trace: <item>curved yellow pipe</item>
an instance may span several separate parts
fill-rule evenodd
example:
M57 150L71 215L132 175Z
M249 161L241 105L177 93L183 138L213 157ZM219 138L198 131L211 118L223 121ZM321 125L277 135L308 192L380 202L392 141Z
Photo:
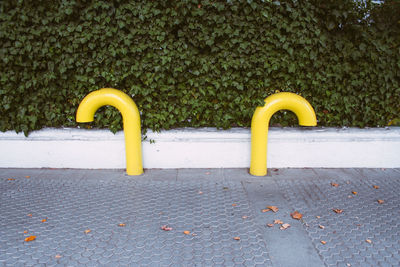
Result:
M123 119L123 124L125 139L127 175L139 175L143 173L142 161L141 136L140 115L137 107L131 97L121 91L110 88L104 88L99 90L92 92L85 97L80 104L77 111L76 118L76 122L89 122L93 121L95 112L101 107L105 105L110 105L115 107L121 112Z
M265 105L262 107L257 107L253 115L251 125L251 155L250 174L257 176L263 176L267 174L267 144L269 121L273 114L279 110L289 110L295 113L298 118L300 125L307 126L316 126L317 122L314 110L308 101L302 97L293 93L284 92L271 95L265 99Z

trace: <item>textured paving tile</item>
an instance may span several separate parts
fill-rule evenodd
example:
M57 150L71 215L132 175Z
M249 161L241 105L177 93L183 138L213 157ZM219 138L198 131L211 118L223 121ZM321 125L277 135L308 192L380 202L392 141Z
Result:
M271 264L261 230L255 223L253 219L243 220L242 216L248 213L251 208L241 182L214 182L197 180L181 182L172 180L164 182L151 180L146 182L141 178L126 177L118 171L97 172L97 178L88 171L76 171L71 170L57 171L44 170L34 177L27 178L17 171L10 181L7 173L0 173L0 264L8 265L45 266L65 265L74 266L89 264L113 266L122 265L159 266L209 266L213 265L234 266L244 265L253 266L267 266ZM24 242L24 238L32 235L38 236L35 241ZM164 231L159 228L163 225L173 227L173 231ZM233 240L234 236L240 236L240 241ZM190 231L190 235L185 235L183 231Z
M248 169L204 169L146 170L144 175L135 177L127 176L123 170L98 170L0 169L0 266L184 266L349 266L400 266L400 169L271 169L267 177L256 177L248 175ZM283 231L276 227L265 227L275 219L280 219L291 224L290 228ZM260 212L267 205L279 206L279 213ZM295 209L305 216L299 221L291 219L290 214ZM37 240L30 242L23 242L29 235L37 235ZM159 228L163 225L171 226L173 231L164 231ZM342 209L342 213L335 213L332 209ZM234 236L240 236L240 241L233 240ZM379 199L385 200L382 204L377 203ZM331 182L338 183L337 187L332 186ZM182 231L191 231L188 236Z
M304 214L302 223L318 252L327 266L369 266L400 266L400 258L399 254L400 246L400 199L399 195L400 189L400 174L394 175L396 171L389 171L390 175L378 170L364 170L355 172L351 171L340 175L327 175L327 170L315 170L322 176L317 179L313 178L293 179L276 179L286 199L294 209ZM341 209L343 213L335 213L332 209ZM331 181L340 185L336 187L331 185ZM377 203L379 199L384 200L383 204ZM335 174L343 172L339 169ZM380 188L375 190L374 185ZM325 241L325 245L320 242Z

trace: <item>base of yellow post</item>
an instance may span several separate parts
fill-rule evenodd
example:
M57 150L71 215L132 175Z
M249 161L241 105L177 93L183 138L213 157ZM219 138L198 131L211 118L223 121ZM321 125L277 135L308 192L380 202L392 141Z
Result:
M127 175L134 176L142 175L144 173L143 169L135 169L133 170L127 170Z
M267 174L267 169L263 170L252 170L250 167L250 171L249 173L254 176L266 176Z

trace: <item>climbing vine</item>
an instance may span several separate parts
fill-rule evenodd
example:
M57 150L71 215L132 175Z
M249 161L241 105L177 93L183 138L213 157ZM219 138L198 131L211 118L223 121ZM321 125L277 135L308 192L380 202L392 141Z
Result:
M132 96L141 112L142 127L156 130L184 127L248 127L255 107L262 104L264 98L277 91L295 92L306 98L315 109L320 126L338 126L373 127L394 124L400 119L400 2L390 0L376 5L370 1L337 0L233 1L182 0L172 1L125 1L43 0L31 1L3 0L0 5L0 131L12 130L28 132L46 127L76 127L75 114L80 101L90 92L105 87L117 88ZM95 127L107 127L114 131L122 129L121 116L115 108L102 108L96 115ZM296 118L290 113L280 112L273 117L272 125L296 125Z

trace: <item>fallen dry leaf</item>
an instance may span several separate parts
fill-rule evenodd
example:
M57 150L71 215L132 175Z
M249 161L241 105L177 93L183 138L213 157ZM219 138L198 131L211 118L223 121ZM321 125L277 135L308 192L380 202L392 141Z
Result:
M60 259L62 256L58 254L56 255L55 256L56 259Z
M321 240L320 242L324 245L328 242Z
M373 185L374 190L375 189L379 189L379 186L375 185Z
M339 214L343 212L343 210L341 209L333 209L334 212Z
M46 219L42 219L41 222L46 222L48 220Z
M352 191L353 196L354 195L357 195L357 192L356 191Z
M10 181L14 181L16 179L12 178L9 178L6 180Z
M278 207L274 206L268 206L265 208L269 209L275 213L279 210Z
M161 229L165 231L171 231L173 228L166 225L164 225L160 227L162 228Z
M290 224L286 223L285 223L281 225L280 230L285 230L290 227Z
M366 239L365 241L370 244L373 242L369 239Z
M379 199L376 201L380 204L383 204L384 202L384 200Z
M232 239L239 241L240 239L240 237L235 237Z
M332 182L331 181L331 186L336 187L340 186L339 185L339 184Z
M28 214L27 216L32 217L32 214Z
M233 207L237 206L237 204L232 204Z
M269 227L273 227L275 225L271 223L270 223L266 225Z
M185 231L183 232L185 235L189 235L190 233L190 231Z
M324 229L326 227L322 225L319 225L320 230L321 229Z
M25 176L25 178L30 178L30 176Z
M25 234L29 232L26 230L23 231L24 235Z
M121 223L119 224L118 225L118 226L123 227L127 226L126 225L125 223Z
M260 211L264 212L263 213L270 211L272 209L264 209Z
M83 232L86 234L87 234L91 232L91 231L92 230L88 229Z
M297 211L294 211L294 212L290 214L293 219L299 220L304 216L302 214Z
M317 219L321 218L321 216L316 216Z
M29 242L35 240L36 238L36 236L30 236L26 238L25 237L25 242Z
M274 219L274 224L283 224L283 221L282 221L278 219L276 219L275 221Z

